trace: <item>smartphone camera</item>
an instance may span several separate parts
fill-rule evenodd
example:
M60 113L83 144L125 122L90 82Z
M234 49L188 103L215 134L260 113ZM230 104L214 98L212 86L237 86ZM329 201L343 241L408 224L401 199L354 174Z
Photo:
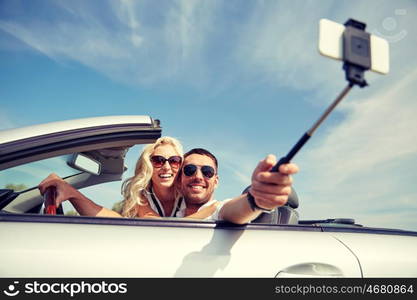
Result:
M344 25L325 19L321 19L319 25L319 52L323 55L337 60L341 60L350 64L382 74L387 74L389 71L389 47L388 42L384 39L375 35L367 33L365 30L366 24L352 19L349 19Z

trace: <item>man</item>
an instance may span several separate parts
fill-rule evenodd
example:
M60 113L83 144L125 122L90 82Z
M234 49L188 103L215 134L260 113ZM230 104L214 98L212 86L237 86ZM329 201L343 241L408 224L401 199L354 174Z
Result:
M244 194L235 198L222 201L217 201L213 199L214 192L219 182L219 178L217 173L218 167L218 163L216 157L208 151L200 148L196 148L191 150L184 155L184 161L179 181L180 189L184 197L185 203L177 215L182 217L201 212L197 217L202 218L226 220L234 223L241 224L249 222L257 217L261 212L271 210L277 207L285 205L291 192L291 186L292 180L290 175L294 174L298 171L298 167L294 164L287 164L280 167L279 172L268 172L276 162L276 158L272 155L267 156L265 159L259 162L252 175L252 184L248 194Z

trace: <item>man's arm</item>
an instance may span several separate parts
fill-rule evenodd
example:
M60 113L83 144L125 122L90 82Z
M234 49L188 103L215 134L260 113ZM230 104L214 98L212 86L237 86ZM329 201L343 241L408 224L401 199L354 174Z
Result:
M252 184L249 192L254 198L255 204L263 209L270 210L285 205L291 192L292 179L291 175L298 172L298 168L296 165L291 163L280 166L279 172L268 172L276 164L276 157L272 155L268 155L264 160L260 161L252 175ZM244 194L229 201L223 205L219 213L220 219L226 220L238 224L244 224L249 222L259 216L262 210L255 208L253 208L248 200L248 194Z

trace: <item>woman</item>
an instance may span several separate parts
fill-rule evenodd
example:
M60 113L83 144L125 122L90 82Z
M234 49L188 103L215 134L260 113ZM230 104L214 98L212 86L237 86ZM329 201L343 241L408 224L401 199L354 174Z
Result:
M181 167L183 156L183 152L182 147L178 140L170 137L161 137L153 144L146 146L139 158L136 165L134 176L128 179L124 182L122 187L124 198L124 203L122 211L122 215L128 217L156 217L160 216L165 217L173 217L180 206L180 200L182 200L175 186L175 180Z
M56 206L68 199L80 215L110 217L148 217L175 216L176 211L179 207L181 198L175 187L175 180L181 167L183 152L182 147L178 140L170 137L161 137L153 144L146 146L137 162L135 170L135 175L124 182L122 186L124 201L123 207L121 215L114 211L98 205L89 199L61 178L54 174L50 175L38 185L41 194L44 194L47 188L53 186L57 189L57 195L55 201Z

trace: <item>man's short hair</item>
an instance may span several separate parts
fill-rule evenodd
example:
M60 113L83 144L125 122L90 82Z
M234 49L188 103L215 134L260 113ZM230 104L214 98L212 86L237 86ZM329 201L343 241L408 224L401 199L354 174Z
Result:
M184 154L184 161L185 159L185 158L193 154L195 154L204 155L210 157L214 162L217 170L218 168L218 163L217 159L212 153L205 149L201 148L193 148Z

